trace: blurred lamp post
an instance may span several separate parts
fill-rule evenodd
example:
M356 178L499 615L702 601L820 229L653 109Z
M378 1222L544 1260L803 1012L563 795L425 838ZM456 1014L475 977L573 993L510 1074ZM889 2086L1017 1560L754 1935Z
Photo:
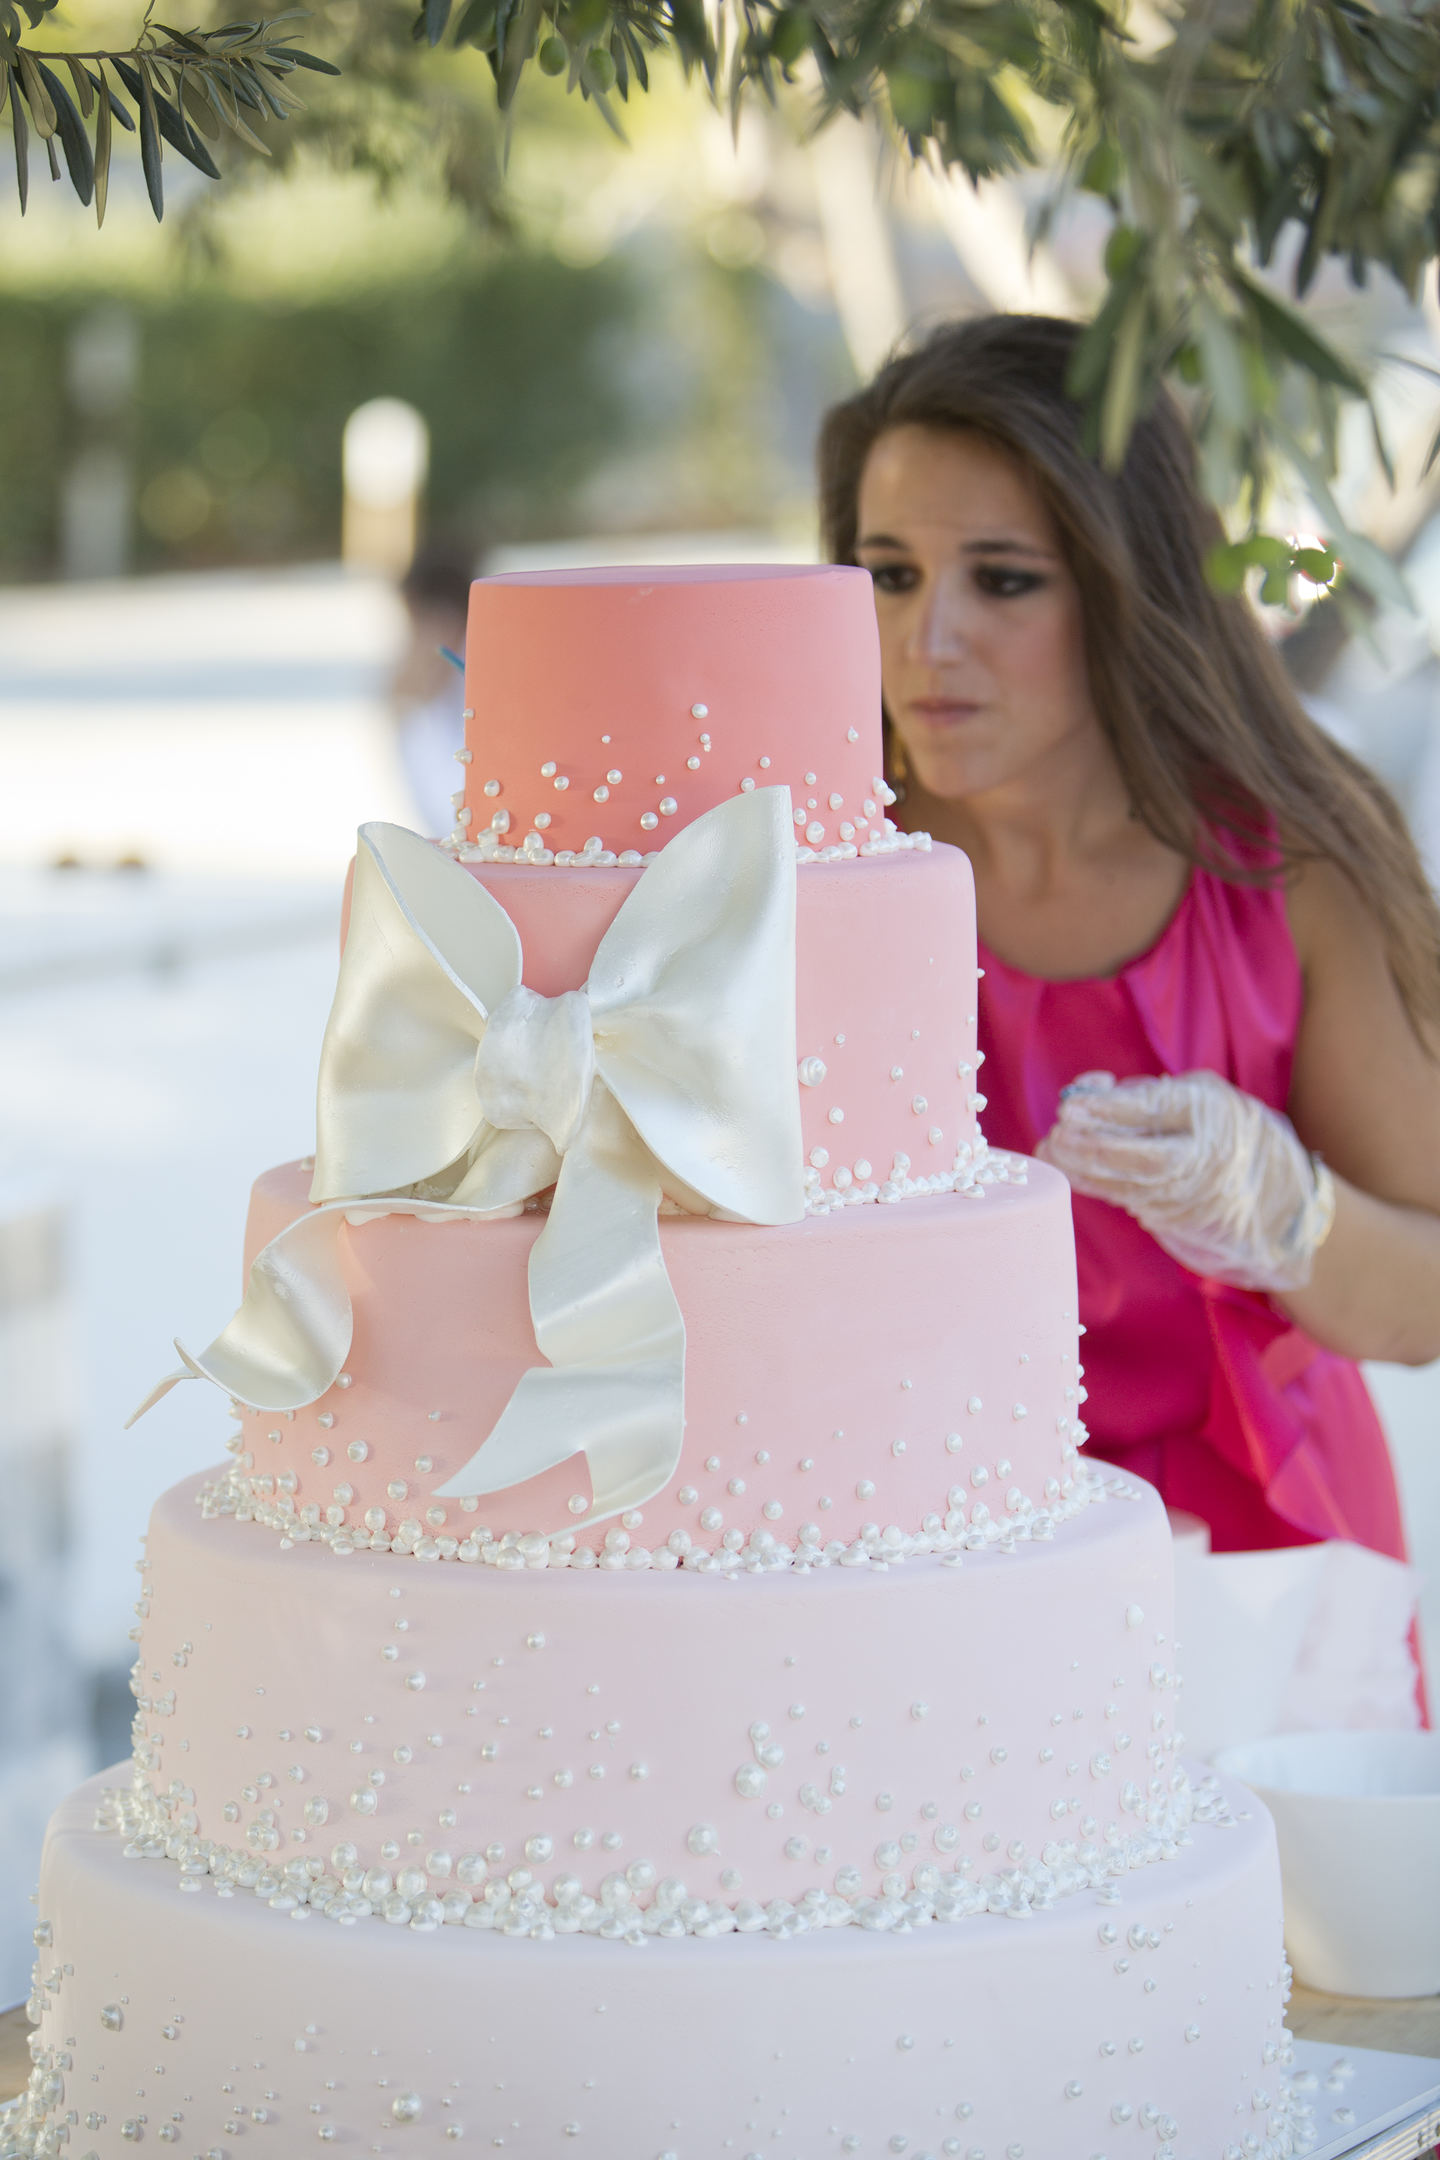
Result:
M65 354L65 378L69 401L77 423L71 437L75 451L61 481L59 550L62 575L74 579L121 576L129 567L132 535L133 477L129 442L139 370L140 342L136 318L120 307L101 307L80 317L68 337Z
M408 566L415 550L420 495L428 468L428 430L422 417L409 403L393 398L377 398L357 408L345 423L342 457L343 480L342 555L345 562L400 576Z

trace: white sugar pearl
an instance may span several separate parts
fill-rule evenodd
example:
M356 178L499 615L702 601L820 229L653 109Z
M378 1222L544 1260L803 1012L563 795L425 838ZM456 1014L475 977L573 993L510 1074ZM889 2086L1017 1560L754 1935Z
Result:
M845 1113L842 1107L834 1106L827 1113L829 1122L833 1125L838 1125L844 1122Z
M695 702L690 709L691 717L701 721L709 717L709 707L704 702Z
M827 1068L823 1060L816 1056L809 1056L800 1061L798 1068L798 1077L803 1085L810 1087L820 1084L827 1077Z
M658 816L653 812L647 811L640 816L639 823L641 828L647 831L652 830L659 824Z

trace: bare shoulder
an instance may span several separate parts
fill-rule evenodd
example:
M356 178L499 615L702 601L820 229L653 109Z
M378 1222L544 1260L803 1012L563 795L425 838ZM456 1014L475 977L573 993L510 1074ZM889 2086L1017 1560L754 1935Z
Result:
M1357 887L1332 863L1305 864L1286 889L1287 912L1302 972L1304 997L1288 1110L1302 1139L1343 1176L1378 1198L1440 1209L1440 1066L1415 1036L1389 967L1382 923Z
M1337 967L1358 964L1368 970L1376 964L1385 968L1384 939L1379 919L1344 872L1331 862L1318 860L1302 864L1293 874L1286 888L1286 912L1306 980L1314 967L1327 976Z

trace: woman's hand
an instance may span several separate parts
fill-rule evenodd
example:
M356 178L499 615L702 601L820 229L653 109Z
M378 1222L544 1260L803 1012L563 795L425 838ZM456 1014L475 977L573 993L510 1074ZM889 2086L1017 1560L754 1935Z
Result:
M1199 1275L1266 1292L1297 1291L1310 1280L1314 1257L1330 1231L1335 1211L1334 1180L1304 1150L1288 1120L1210 1071L1132 1080L1117 1084L1110 1073L1084 1074L1064 1091L1056 1124L1037 1151L1065 1174L1076 1191L1127 1209L1174 1258Z
M1287 1193L1296 1202L1295 1233L1312 1254L1308 1277L1286 1284L1249 1277L1319 1344L1350 1357L1419 1365L1440 1357L1440 1062L1417 1038L1395 989L1378 923L1343 875L1325 863L1305 867L1286 896L1304 983L1304 1004L1296 1045L1286 1121L1212 1075L1122 1085L1109 1092L1123 1103L1133 1086L1189 1089L1196 1077L1207 1081L1206 1111L1192 1132L1190 1186L1177 1203L1173 1192L1163 1228L1118 1191L1104 1193L1133 1211L1182 1262L1231 1282L1248 1279L1214 1263L1219 1249L1205 1243L1220 1186L1205 1183L1203 1135L1225 1095L1259 1115L1237 1117L1234 1135L1249 1173L1261 1169L1243 1245L1252 1264L1274 1232L1285 1246ZM1317 1219L1298 1210L1311 1149L1322 1157L1333 1178L1334 1225L1319 1245L1312 1239ZM1102 1097L1084 1106L1084 1094L1070 1096L1040 1150L1070 1175L1068 1127L1101 1116ZM1225 1223L1232 1239L1244 1218L1237 1179ZM1078 1161L1073 1181L1084 1192L1090 1170ZM1192 1258L1179 1245L1201 1233ZM1193 1113L1203 1098L1186 1094Z

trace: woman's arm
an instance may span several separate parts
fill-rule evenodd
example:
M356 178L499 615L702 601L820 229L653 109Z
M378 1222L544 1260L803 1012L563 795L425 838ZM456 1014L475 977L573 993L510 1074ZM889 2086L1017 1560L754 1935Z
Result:
M1325 1160L1337 1179L1334 1227L1315 1257L1311 1281L1301 1290L1277 1295L1276 1303L1322 1345L1349 1356L1418 1365L1440 1356L1440 1067L1414 1035L1390 973L1378 924L1344 875L1328 864L1306 866L1287 895L1291 926L1304 975L1305 999L1287 1111L1303 1143Z

